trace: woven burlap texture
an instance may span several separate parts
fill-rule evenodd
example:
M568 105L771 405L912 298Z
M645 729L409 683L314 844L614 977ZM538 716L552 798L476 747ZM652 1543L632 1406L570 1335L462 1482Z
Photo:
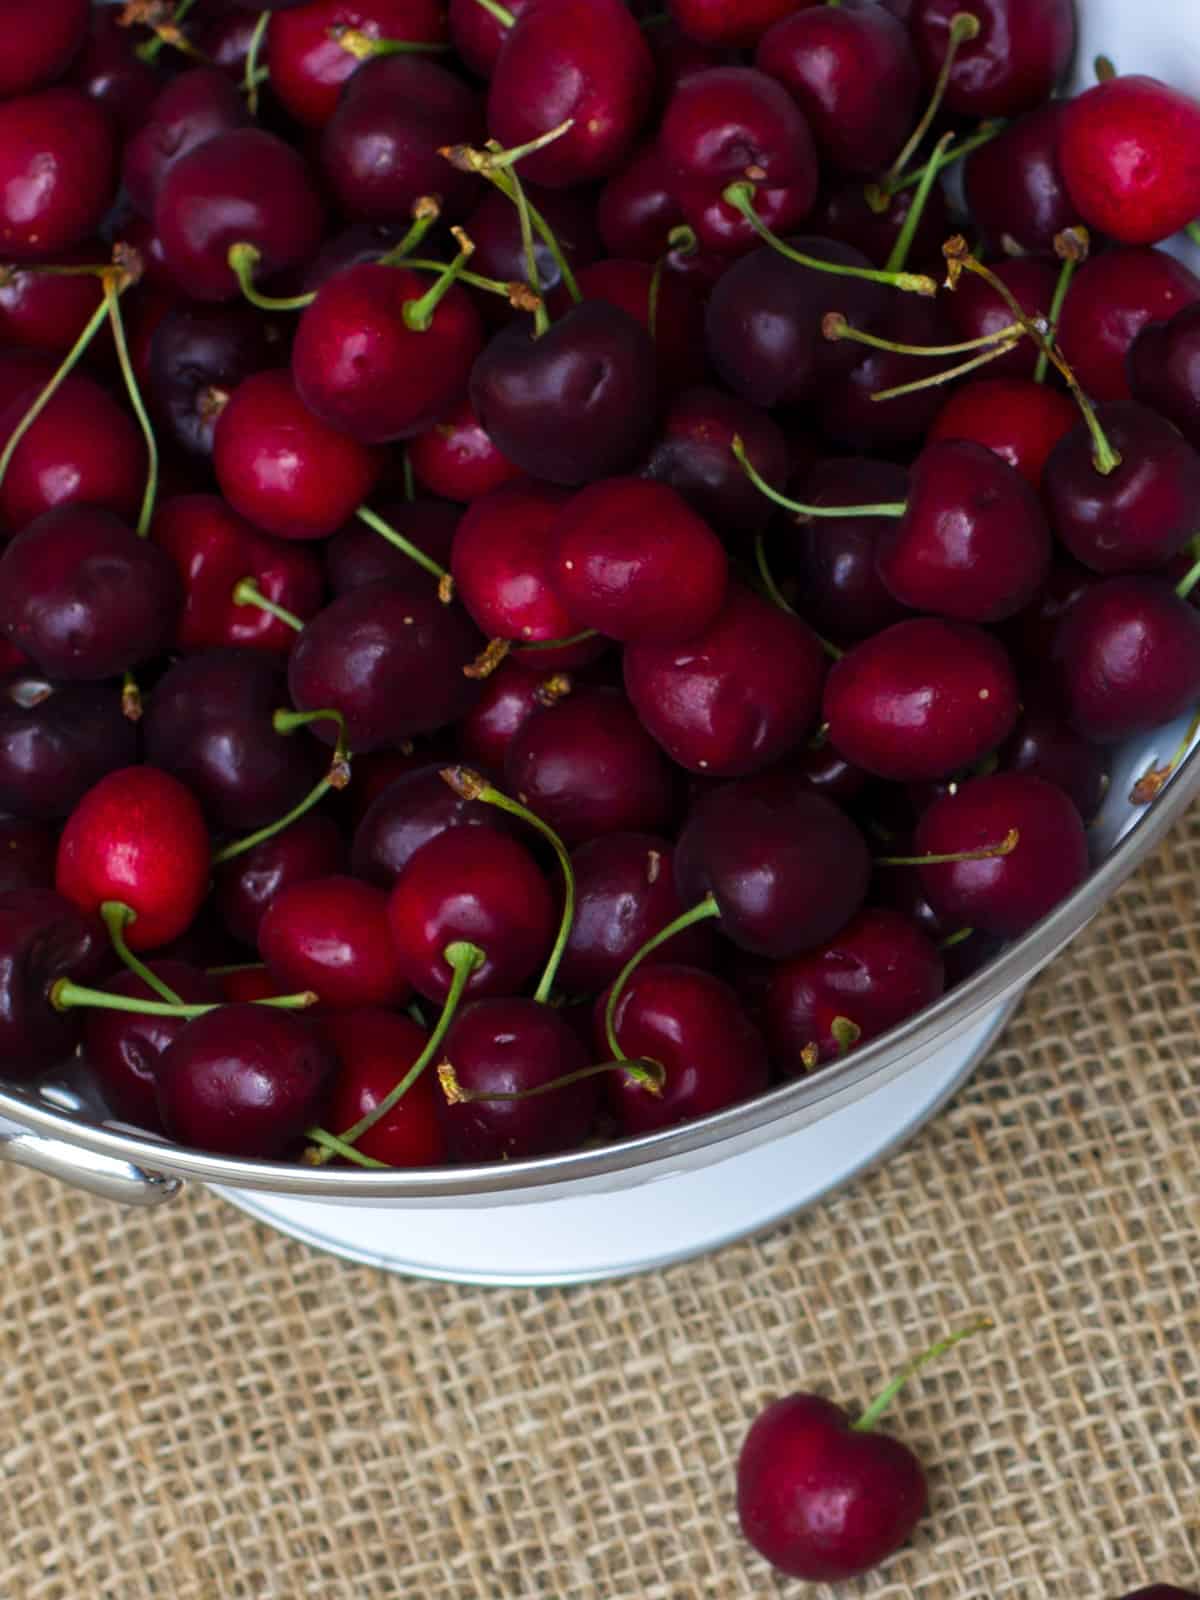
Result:
M414 1283L323 1257L254 1223L197 1188L158 1213L128 1213L13 1169L0 1175L0 1595L5 1600L278 1600L403 1597L407 1600L685 1600L833 1594L777 1579L738 1539L732 1468L745 1426L763 1402L798 1385L861 1404L911 1351L980 1311L999 1322L921 1378L896 1405L890 1421L931 1468L932 1510L914 1545L847 1593L886 1600L1110 1600L1151 1578L1200 1585L1200 1159L1200 904L1200 810L1032 991L1002 1044L953 1105L887 1166L770 1236L652 1276L578 1290L500 1291Z

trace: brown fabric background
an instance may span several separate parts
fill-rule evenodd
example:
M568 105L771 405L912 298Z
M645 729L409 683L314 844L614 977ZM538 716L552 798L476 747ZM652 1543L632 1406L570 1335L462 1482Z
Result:
M1200 811L1032 992L1001 1046L951 1108L884 1169L770 1236L650 1277L584 1289L503 1292L412 1283L320 1256L255 1224L197 1188L157 1214L127 1214L32 1175L0 1169L0 1595L5 1600L299 1600L299 1596L591 1600L718 1600L833 1593L778 1581L739 1541L733 1511L733 1461L746 1424L763 1401L798 1385L861 1404L907 1354L979 1310L995 1314L998 1331L972 1340L906 1392L890 1420L930 1465L934 1506L916 1544L850 1593L886 1600L1110 1600L1153 1578L1200 1586L1200 927Z

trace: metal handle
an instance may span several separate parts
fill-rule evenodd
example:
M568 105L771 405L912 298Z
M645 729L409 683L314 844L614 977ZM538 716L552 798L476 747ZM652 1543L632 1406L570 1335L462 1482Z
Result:
M16 1124L0 1119L0 1159L38 1171L103 1198L130 1206L152 1207L171 1199L181 1188L180 1180L148 1171L132 1163L91 1151L58 1139L29 1132Z

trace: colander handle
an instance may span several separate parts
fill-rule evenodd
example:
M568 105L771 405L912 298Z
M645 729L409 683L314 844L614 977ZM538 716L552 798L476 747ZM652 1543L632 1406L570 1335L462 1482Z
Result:
M58 1139L33 1133L14 1123L0 1119L0 1159L46 1174L82 1190L125 1205L152 1207L171 1199L182 1187L179 1180L144 1170L133 1163L81 1148Z

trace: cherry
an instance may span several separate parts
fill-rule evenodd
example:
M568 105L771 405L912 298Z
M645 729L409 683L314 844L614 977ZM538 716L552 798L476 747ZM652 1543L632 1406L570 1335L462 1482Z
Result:
M485 679L478 699L464 717L458 728L458 749L463 759L470 765L494 771L502 770L509 745L531 715L539 708L555 704L573 690L573 680L565 673L542 675L523 667L519 660L509 659Z
M272 364L274 344L278 343L278 330L253 307L237 304L216 306L183 304L170 306L151 335L148 363L149 400L156 420L178 446L192 456L206 458L212 455L214 433L219 412L231 394L244 379Z
M347 84L321 137L320 158L325 178L341 211L351 219L370 222L408 222L415 202L425 195L438 197L444 218L455 221L467 214L481 186L474 173L459 171L439 155L439 147L479 143L484 133L482 110L477 95L452 73L428 61L400 55L379 57L361 64Z
M443 1054L452 1067L456 1086L472 1097L443 1106L442 1121L452 1157L461 1163L532 1158L579 1146L587 1138L595 1118L598 1095L595 1080L589 1077L525 1099L507 1100L491 1097L539 1090L589 1066L589 1057L581 1040L559 1011L526 999L492 998L475 1001L460 1012L446 1038Z
M535 642L566 638L584 627L572 617L551 580L550 567L558 518L568 498L563 490L539 483L522 481L499 489L474 501L457 525L450 560L456 595L483 632L494 637Z
M506 754L505 771L511 790L570 845L605 833L664 828L674 817L676 787L670 766L622 693L618 689L600 688L580 691L549 707L537 710L515 735Z
M16 443L0 488L0 510L10 531L18 531L52 508L84 504L132 519L137 515L146 480L146 453L142 436L129 414L102 386L77 371L71 373ZM0 438L9 440L37 396L28 390L0 415Z
M1052 694L1044 691L1029 698L1012 733L999 752L1000 765L1004 769L1045 779L1064 791L1074 802L1085 824L1090 823L1099 811L1109 786L1109 763L1105 752L1076 732L1065 722Z
M783 488L790 470L788 442L775 422L765 413L715 388L691 388L673 399L662 422L661 431L642 468L643 475L674 488L720 535L740 543L765 527L770 515L770 505L754 490L730 453L733 438L741 438L746 455L761 477L775 488Z
M67 352L83 332L104 296L98 275L62 275L12 267L0 274L0 333L10 343L61 355ZM53 265L103 265L110 255L101 241L87 241L59 253Z
M557 303L566 287L558 256L575 272L596 260L602 253L593 209L579 191L543 189L531 183L522 183L527 201L540 214L557 246L557 256L546 238L535 230L533 248L538 280L544 298ZM472 260L473 270L499 282L524 282L528 273L518 209L508 195L490 186L466 219L464 230L477 248ZM486 320L499 327L510 319L510 306L498 295L481 296L481 310Z
M1127 353L1128 381L1134 398L1158 412L1176 425L1194 448L1200 448L1200 305L1186 305L1167 320L1147 323L1137 335Z
M511 23L497 14L497 10L480 5L477 0L449 0L448 25L455 50L470 71L485 79L491 76ZM508 0L502 9L514 21L529 4L529 0Z
M674 196L671 168L660 144L656 141L641 146L605 184L596 203L596 223L606 251L611 257L656 262L669 251L671 232L683 223L683 213ZM468 0L474 6L478 0Z
M859 360L847 370L838 372L821 388L820 427L827 438L856 450L893 450L923 438L942 404L943 389L929 385L929 359L909 352L877 348L862 348ZM935 346L954 337L940 305L902 293L889 299L873 335L900 345ZM879 401L877 396L920 381L922 388Z
M0 630L53 679L94 680L115 676L166 649L174 636L183 589L170 558L154 544L141 539L108 511L88 506L67 506L46 512L22 530L0 554Z
M462 509L446 502L423 499L410 501L396 497L380 499L369 521L360 516L339 529L323 547L324 565L330 587L337 596L371 583L394 580L410 584L414 578L414 560L424 567L425 558L440 571L448 562ZM376 516L390 534L396 533L405 543L393 543L391 536L382 536L375 523Z
M930 904L945 925L968 926L1000 938L1017 938L1081 883L1089 870L1087 837L1075 802L1052 783L1027 773L1003 772L967 780L928 807L919 819L914 836L915 854L941 856L975 851L1017 833L1013 849L980 859L920 864L921 882Z
M409 442L408 459L416 480L432 494L454 501L469 503L520 478L522 471L505 458L480 423L468 399L464 397L444 411L431 427Z
M809 789L843 805L855 799L868 786L868 776L843 758L826 739L817 744L813 740L798 748L773 770L784 770Z
M375 262L390 254L403 242L418 219L411 217L406 223L364 222L349 223L327 239L317 255L309 261L299 278L299 286L305 294L314 293L332 276L346 267ZM437 218L428 215L429 208L421 207L427 213L424 219L431 225Z
M236 6L208 15L202 13L188 29L194 44L209 61L240 83L245 83L248 55L259 19L252 14Z
M169 271L185 295L200 301L231 300L239 291L239 281L228 260L231 247L239 243L254 247L256 276L264 277L303 264L318 249L323 221L323 206L301 156L278 137L254 127L221 132L174 160L158 185L153 219Z
M965 341L988 339L1013 325L1013 312L998 292L984 278L968 273L959 278L954 292L945 299L945 309L958 339ZM1052 260L1036 256L1019 256L992 263L990 270L1008 289L1030 318L1048 317L1058 279L1058 269ZM1038 352L1033 340L1021 339L1014 348L988 363L988 375L1033 378ZM1077 273L1066 301L1070 303L1081 273ZM1089 386L1080 374L1085 390Z
M899 622L858 644L833 666L826 685L823 710L832 744L847 759L872 775L900 782L935 780L972 764L1002 743L1017 722L1019 690L1013 669L1001 644L977 627L924 616Z
M519 147L570 120L572 125L562 137L523 158L521 171L536 183L557 189L606 177L622 167L648 111L654 82L654 64L642 32L620 0L529 0L509 30L492 71L488 97L488 125L493 136L505 147Z
M52 889L57 842L57 831L43 821L19 817L2 817L0 821L0 895L6 895L14 890L35 889Z
M80 6L88 15L86 38L70 65L66 79L108 112L122 134L128 135L140 127L149 106L162 85L162 78L152 65L138 57L134 33L119 22L120 12L112 6Z
M1033 108L1048 99L1072 58L1076 36L1074 0L914 0L909 25L919 59L928 79L933 82L943 64L955 15L964 13L975 17L980 25L977 36L962 43L952 64L944 103L947 110L971 117L1010 117Z
M138 757L136 726L122 714L120 693L110 684L54 683L27 669L0 675L0 809L21 816L47 818L66 816L89 788L109 771L135 763Z
M723 609L706 631L680 646L641 643L628 646L623 660L626 692L646 728L676 762L688 770L728 778L762 769L797 743L815 724L825 669L825 657L818 640L806 624L738 584L730 584Z
M666 102L682 82L697 72L716 66L730 64L738 59L734 52L717 44L701 41L682 30L674 19L654 10L657 0L642 0L632 8L645 32L655 66L655 101L658 106Z
M1097 575L1060 554L1053 562L1040 593L1025 611L998 629L1024 676L1040 677L1044 674L1046 661L1051 655L1059 624L1081 595L1100 581Z
M698 290L685 276L669 270L661 272L648 262L610 258L585 267L576 278L583 299L605 301L623 310L646 327L656 346L659 388L663 396L703 380L707 369L703 344L704 305Z
M7 99L41 87L58 79L69 65L86 38L91 7L86 0L55 0L39 8L35 26L28 26L32 19L21 0L6 0L0 10L0 23L7 41L3 65L0 69L0 98Z
M686 35L704 44L737 47L753 47L772 25L792 11L813 4L813 0L782 0L671 0L670 14Z
M0 350L0 413L7 410L16 400L25 397L26 406L55 376L57 364L46 353L13 347Z
M388 901L383 891L348 876L334 875L296 880L280 890L268 903L258 927L259 951L276 981L291 990L313 990L324 1006L338 1011L373 1006L396 1007L406 999L409 989L389 936Z
M213 439L213 465L221 491L233 509L265 532L292 539L325 538L350 518L372 489L384 465L378 452L331 427L306 408L286 371L270 370L254 374L240 383L220 412Z
M480 652L484 641L460 607L442 605L427 578L419 573L409 579L372 583L340 596L317 615L298 638L289 661L289 683L293 701L299 710L337 709L344 718L348 745L355 752L377 749L417 734L433 731L461 717L477 697L478 685L462 671ZM333 727L317 723L313 731L327 743L334 743Z
M1200 301L1200 278L1163 250L1127 246L1093 255L1076 271L1062 309L1057 332L1062 352L1086 392L1097 402L1130 398L1126 359L1136 337L1148 323L1167 320L1183 307Z
M926 433L930 442L947 439L970 440L993 451L1021 474L1036 491L1041 485L1046 464L1057 443L1077 426L1080 413L1071 399L1060 391L1027 379L982 377L952 392Z
M724 601L728 568L724 550L712 530L670 485L636 478L614 478L592 485L572 497L555 520L549 578L575 626L589 627L617 640L674 644L700 633L714 620Z
M1058 146L1068 101L1052 101L1026 113L969 155L964 170L964 193L971 218L983 234L988 248L1010 254L1021 252L1050 254L1056 235L1082 219L1066 189L1059 161Z
M308 0L296 10L273 18L266 37L266 60L271 88L289 114L307 127L323 128L335 113L342 87L361 65L359 50L349 46L360 41L367 48L381 40L399 41L436 50L446 38L446 22L442 7L433 0Z
M916 191L915 185L871 196L883 208L877 211L866 197L866 189L861 181L850 181L831 187L819 200L808 222L815 233L857 249L868 262L882 268L889 257L909 217ZM918 270L939 272L944 264L941 247L951 230L948 206L942 190L936 186L929 192L911 241L909 259Z
M136 914L124 931L131 950L155 949L173 940L191 924L207 893L210 862L209 842L200 806L189 790L175 778L150 766L121 768L101 778L72 810L60 838L56 871L57 891L87 913L97 912L105 902L120 902Z
M748 220L723 197L728 185L749 179L755 185L755 208L765 225L778 233L793 229L808 215L817 194L817 157L807 120L782 84L763 72L744 67L717 67L691 76L679 86L667 107L660 132L661 149L670 171L673 195L704 248L738 255L754 247L758 236Z
M0 100L0 252L8 260L40 260L71 247L93 234L108 208L116 189L116 151L113 125L106 111L78 90L63 86Z
M392 888L388 909L393 943L401 970L418 993L435 1002L447 999L454 972L444 953L448 945L467 938L484 952L484 959L467 980L465 992L473 997L511 993L527 981L550 950L556 918L553 894L531 854L512 837L492 827L449 828L433 836L413 854Z
M311 811L220 867L216 874L214 898L228 932L241 943L257 948L259 927L267 909L282 891L300 882L337 876L343 872L346 853L340 832L332 820L318 811Z
M84 1051L88 1066L113 1114L122 1121L155 1133L163 1131L157 1103L156 1080L160 1057L188 1025L188 1018L109 1010L98 1008L85 1012ZM215 979L185 962L158 959L148 964L153 974L186 1004L216 1004L222 1000L222 989ZM155 1001L162 997L138 975L128 969L106 984L106 991L134 999Z
M366 811L355 832L352 847L352 863L355 876L381 888L390 888L410 861L426 842L449 829L474 828L509 832L506 817L491 808L472 803L441 780L439 765L426 762L395 778L378 793Z
M878 1037L939 998L945 986L944 964L935 944L911 919L889 908L869 908L861 912L828 942L772 969L765 1001L765 1030L773 1061L788 1077L799 1076L845 1052L852 1045Z
M150 107L144 122L124 146L121 174L123 185L135 209L147 218L153 215L157 194L166 173L175 162L209 138L247 125L250 118L239 90L229 77L214 67L200 66L181 73L162 89Z
M193 1021L160 1057L156 1082L159 1111L165 1131L180 1143L233 1156L270 1158L282 1155L321 1114L337 1070L337 1058L313 1026L288 1013L258 1004L235 1004L218 1007Z
M518 467L550 482L574 486L632 468L650 441L655 423L656 356L653 343L644 328L620 309L598 300L580 303L537 338L519 320L500 330L483 350L472 372L469 393L475 414L500 451Z
M1086 589L1070 607L1057 629L1053 644L1054 666L1071 724L1086 738L1098 744L1111 744L1157 728L1189 710L1200 697L1200 614L1166 581L1156 576L1111 577Z
M757 45L755 66L784 85L805 114L819 153L839 172L870 175L886 167L902 148L915 122L921 83L919 67L906 28L873 0L844 0L836 7L822 6L796 11L775 23Z
M383 1010L367 1008L340 1013L328 1022L317 1021L338 1059L340 1068L325 1116L333 1130L347 1130L374 1111L417 1059L427 1044L427 1034L409 1019ZM392 1108L355 1139L354 1148L367 1158L395 1168L444 1166L449 1157L442 1119L442 1097L433 1073L419 1074Z
M82 1019L78 1011L61 1010L51 1003L51 991L58 980L68 978L86 981L100 971L109 949L101 925L49 888L36 887L0 893L0 1048L3 1052L6 1077L13 1081L27 1081L72 1055L80 1034Z

